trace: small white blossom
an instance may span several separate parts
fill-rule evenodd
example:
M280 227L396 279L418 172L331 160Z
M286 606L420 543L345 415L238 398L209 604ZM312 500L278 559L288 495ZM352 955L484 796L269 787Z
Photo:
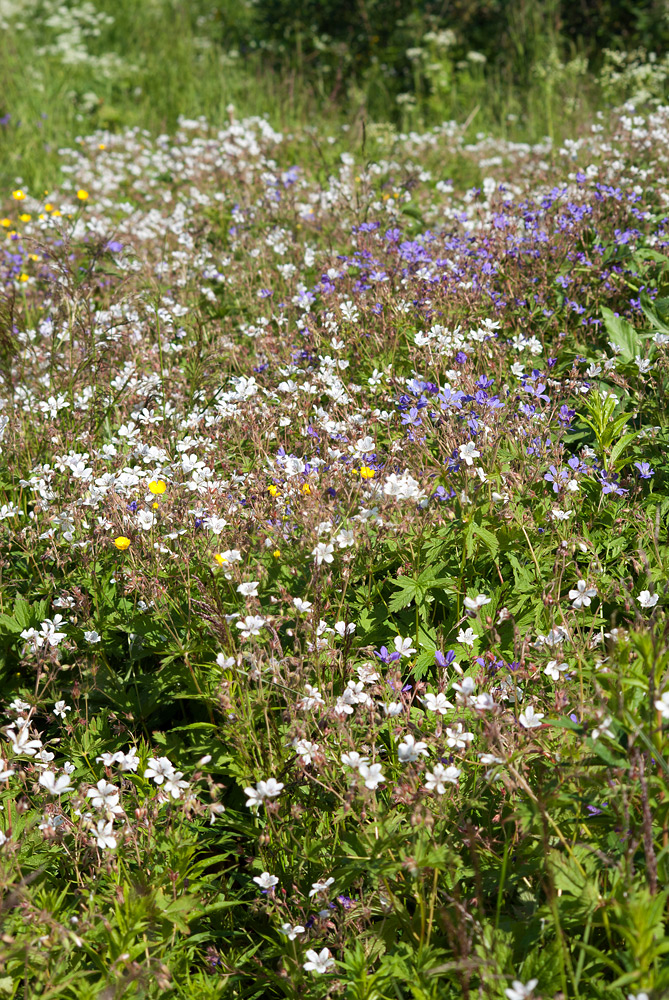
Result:
M456 785L461 772L457 767L451 766L445 767L439 763L434 766L433 770L426 773L426 788L430 791L435 791L441 795L445 793L447 784L452 784Z
M254 876L253 881L258 884L260 888L268 890L271 889L279 883L279 879L275 876L266 871L259 876Z
M544 717L544 713L536 713L532 706L528 706L523 713L519 716L519 723L526 729L531 729L540 727L542 725L541 721Z
M323 948L318 954L314 949L309 949L306 953L306 957L307 961L302 964L305 971L312 971L319 974L327 973L334 965L334 961L330 956L329 949Z
M637 597L638 604L644 609L652 609L657 603L659 598L657 594L652 594L647 590L643 590Z

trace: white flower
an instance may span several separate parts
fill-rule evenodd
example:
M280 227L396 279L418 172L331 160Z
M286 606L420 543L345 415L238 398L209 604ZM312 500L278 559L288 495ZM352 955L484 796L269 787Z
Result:
M474 734L470 732L464 732L462 723L459 722L452 727L446 727L447 743L450 748L463 749L467 749L468 744L474 740Z
M112 830L113 824L113 820L106 821L102 819L97 822L97 828L94 835L98 847L102 849L115 849L117 845L117 841Z
M292 925L287 922L283 922L280 927L280 931L291 941L295 939L297 935L305 932L305 927L302 925Z
M15 774L15 770L10 768L6 768L6 762L0 757L0 781L7 781Z
M382 707L386 716L392 718L396 717L403 713L404 707L401 702L391 702L389 703L383 703Z
M609 716L606 716L591 732L591 739L596 740L603 734L612 739L616 736L610 728L613 719Z
M312 971L319 974L327 973L334 966L334 961L330 956L329 949L323 948L318 954L314 949L309 949L306 953L307 960L303 965L304 971Z
M64 719L66 716L66 712L71 711L71 706L67 705L64 700L62 700L55 703L53 711L55 715L60 717Z
M653 608L657 603L659 598L657 594L652 595L648 590L643 590L638 596L637 600L641 608L646 609Z
M590 606L592 598L597 596L597 590L594 588L588 588L586 582L581 578L577 583L576 588L569 591L569 598L572 602L572 606L576 609Z
M293 603L298 613L308 613L312 606L312 602L304 600L298 597L299 598L293 598Z
M84 631L84 640L92 644L95 644L101 642L101 637L96 630Z
M328 564L333 562L333 558L334 546L330 543L320 542L311 552L318 567L324 562Z
M278 877L269 874L269 872L265 871L259 876L254 877L253 881L258 884L261 889L271 889L279 883Z
M468 443L459 445L459 451L460 459L464 461L468 466L472 466L474 458L480 457L481 453L477 450L474 441L469 441Z
M373 683L380 679L379 675L373 664L368 663L358 666L357 671L360 682L361 681L368 684Z
M403 656L408 657L417 652L416 648L414 647L410 638L403 638L397 635L394 640L395 650Z
M50 794L54 796L63 794L71 789L70 777L66 773L57 777L54 771L47 770L42 773L39 778L39 782Z
M470 703L473 708L479 711L492 711L495 707L495 701L489 693L485 692L470 699Z
M456 692L456 702L467 707L471 704L473 694L476 688L476 682L469 676L464 676L461 681L452 683L453 688Z
M334 624L334 632L338 635L343 638L354 633L356 629L355 623L345 623L343 620Z
M453 766L444 767L442 764L436 764L431 772L426 772L426 788L430 791L435 791L440 795L445 793L446 788L446 784L456 784L461 773L461 770Z
M358 769L359 775L363 778L365 786L370 790L374 790L385 780L382 770L382 765L378 764L361 764Z
M544 674L550 677L555 681L558 681L561 673L568 669L568 665L566 662L560 663L556 660L550 660L544 670Z
M544 718L544 713L536 713L532 706L528 706L523 713L519 716L519 721L522 726L527 729L539 728L542 724L540 720Z
M446 711L455 707L448 701L443 693L438 693L437 695L427 692L423 701L426 709L431 712L436 712L441 715L446 714Z
M183 790L189 787L187 782L183 780L183 772L179 771L175 771L171 774L166 776L163 788L173 799L177 799L180 797Z
M312 883L312 887L308 894L309 898L310 898L319 893L327 891L334 882L335 881L333 877L329 877L326 881L319 881Z
M669 718L669 691L665 691L661 696L661 697L654 702L655 708L659 711L663 718Z
M42 747L42 743L40 739L30 739L30 735L29 726L25 720L17 720L16 725L21 721L25 723L16 733L13 728L8 728L6 732L12 746L12 750L15 755L23 755L33 757Z
M250 808L258 808L265 799L273 799L278 797L284 787L283 783L278 782L273 778L258 781L255 788L250 786L244 789L247 799L246 805Z
M474 643L478 637L471 627L470 627L465 630L460 629L457 637L457 641L468 646L473 647Z
M137 513L136 522L141 529L147 531L151 529L155 522L155 516L151 511L142 510Z
M508 1000L527 1000L531 995L539 979L531 979L525 984L517 980L513 981L512 988L505 989L505 995Z
M116 760L119 764L119 770L123 772L129 771L136 772L138 768L139 762L137 755L137 748L132 746L126 754L120 751L116 753Z
M253 597L257 596L258 592L259 581L255 581L251 582L240 583L235 590L243 596L248 597Z
M298 704L298 708L305 710L309 710L319 705L323 705L324 701L317 687L313 687L309 684L305 684L305 695Z
M118 812L122 811L119 805L120 797L119 790L105 779L100 779L95 787L88 790L87 797L91 799L91 803L94 808L102 808L109 809L114 812Z
M162 784L167 777L173 775L174 771L174 767L169 759L165 756L158 758L150 758L147 762L147 767L144 772L144 778L153 778L154 782L158 785Z
M259 635L261 630L267 621L261 616L251 615L253 616L247 616L242 620L235 622L236 627L240 629L242 637L247 638L253 635Z
M487 604L491 603L491 599L484 594L478 594L475 598L465 597L464 600L464 605L466 609L474 613L478 611L478 609Z
M361 765L369 763L369 757L361 756L358 751L349 751L349 752L342 754L341 761L344 766L355 769L358 769Z
M314 754L318 752L319 748L319 745L305 739L296 738L292 741L292 745L294 748L296 753L301 759L304 764L308 765L312 763Z
M398 745L398 758L401 763L411 763L419 760L420 756L428 756L427 743L420 741L416 741L412 734L407 734L402 742Z

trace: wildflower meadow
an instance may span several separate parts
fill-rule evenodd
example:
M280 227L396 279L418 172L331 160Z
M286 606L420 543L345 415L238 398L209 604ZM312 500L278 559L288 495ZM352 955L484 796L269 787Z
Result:
M287 129L227 106L224 122L181 116L174 131L97 127L62 145L50 187L15 180L0 196L0 998L320 1000L657 1000L669 996L669 584L669 106L626 102L598 113L572 137L521 142L453 121L412 129L319 119Z

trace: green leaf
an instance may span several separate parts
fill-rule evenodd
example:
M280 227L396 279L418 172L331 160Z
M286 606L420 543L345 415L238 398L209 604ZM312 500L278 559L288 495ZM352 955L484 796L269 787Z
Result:
M610 340L621 349L621 358L625 361L632 361L640 353L642 342L635 329L627 320L615 315L610 309L603 306L601 312Z

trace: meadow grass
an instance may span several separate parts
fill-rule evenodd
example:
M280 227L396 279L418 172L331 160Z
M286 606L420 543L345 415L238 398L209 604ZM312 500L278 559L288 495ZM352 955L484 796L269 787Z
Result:
M669 219L669 108L626 105L596 114L594 99L543 85L523 99L471 73L448 105L405 105L404 120L371 121L367 101L327 109L325 88L270 68L260 55L222 66L193 7L126 2L63 23L63 7L33 6L47 27L2 35L0 69L12 116L0 133L5 184L0 215L0 667L3 718L0 765L0 998L350 998L354 1000L658 1000L669 995L667 932L669 657L667 621L669 542ZM43 49L64 33L74 49L79 25L89 57L74 65ZM33 79L18 83L29 51L36 59Z

